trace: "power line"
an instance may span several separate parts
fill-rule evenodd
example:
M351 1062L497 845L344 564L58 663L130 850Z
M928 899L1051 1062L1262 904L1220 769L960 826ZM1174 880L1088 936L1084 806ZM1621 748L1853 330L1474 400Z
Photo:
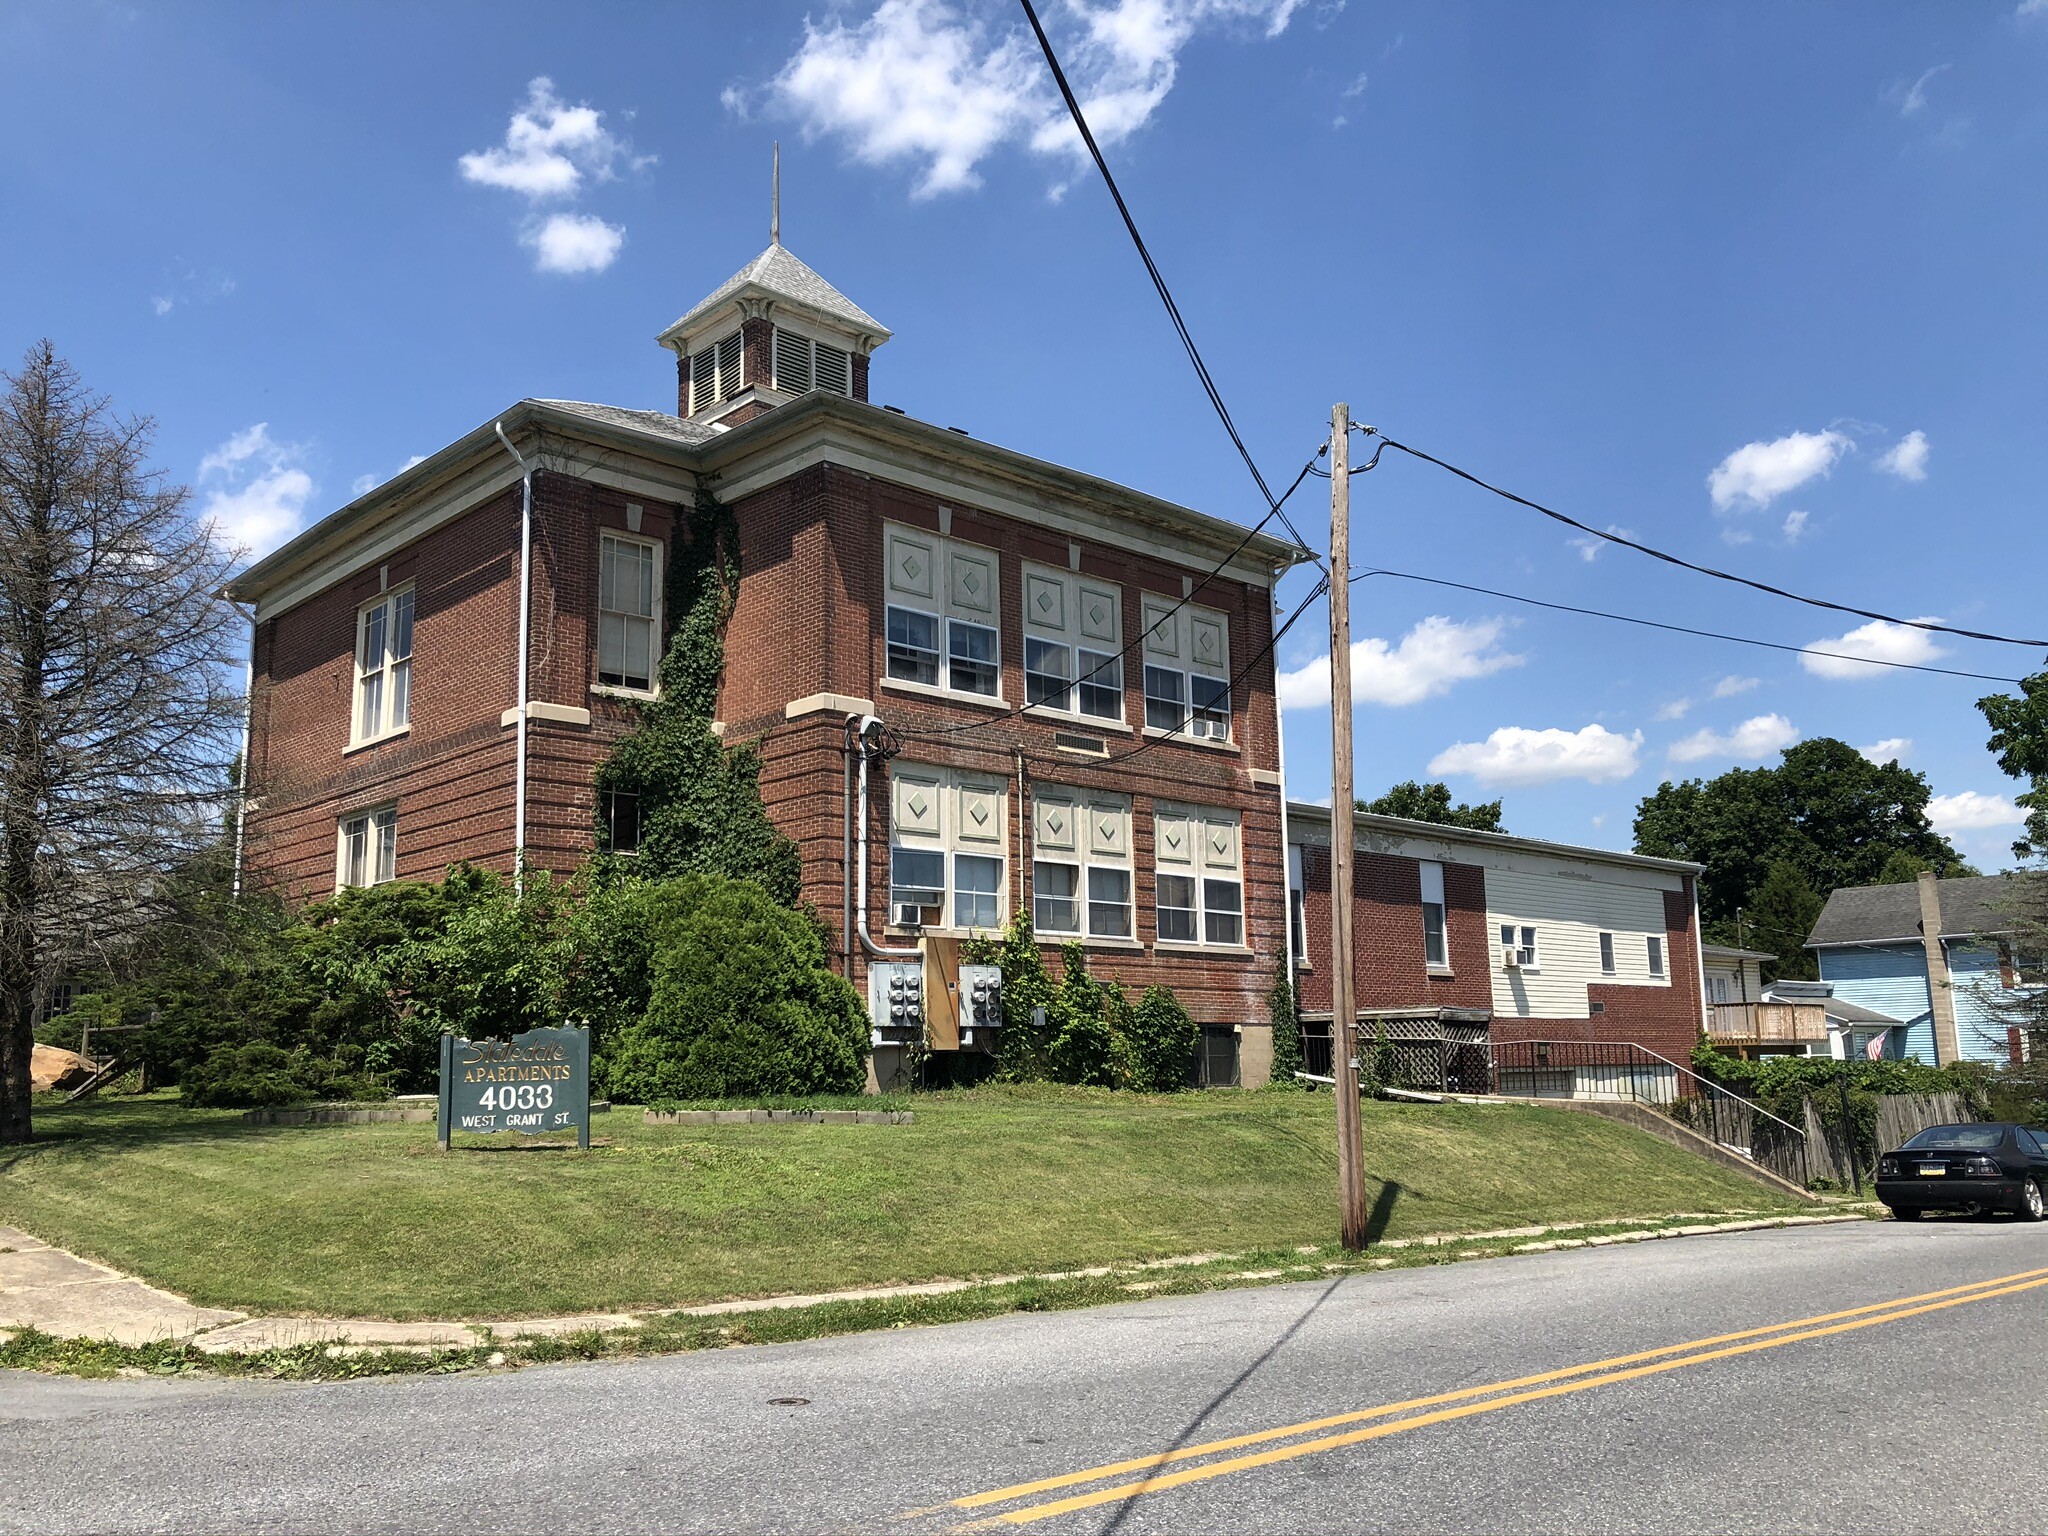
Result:
M1868 665L2004 683L2019 684L2023 679L1920 664L1874 659L1697 628L1545 600L1454 581L1387 569L1374 569L1353 574L1353 583L1371 576L1385 576L1464 591L1543 608L1705 638Z
M1214 411L1272 512L1278 514L1299 547L1312 548L1281 510L1282 498L1276 499L1241 436L1169 288L1148 249L1030 0L1019 0L1050 70L1082 139L1114 201L1130 237L1154 285Z
M2019 638L1949 626L1931 620L1902 618L1871 610L1801 594L1753 579L1699 564L1627 537L1597 528L1494 484L1456 465L1367 428L1387 445L1442 469L1482 489L1598 539L1626 547L1660 561L1701 574L1809 606L1862 617L1884 623L1973 639L2035 648L2048 647L2048 640Z
M1141 646L1146 634L1190 604L1249 544L1281 510L1284 505L1313 470L1316 458L1328 451L1325 444L1307 463L1265 517L1245 533L1234 548L1194 583L1187 593L1133 641L1127 643L1113 655L1105 657L1085 674L1074 679L1075 687L1092 681L1114 663L1119 667ZM933 740L1001 725L1031 711L1055 708L1042 703L1035 704L1027 701L990 718L924 730L906 730L901 733L911 738ZM1319 593L1328 582L1325 575L1316 589Z

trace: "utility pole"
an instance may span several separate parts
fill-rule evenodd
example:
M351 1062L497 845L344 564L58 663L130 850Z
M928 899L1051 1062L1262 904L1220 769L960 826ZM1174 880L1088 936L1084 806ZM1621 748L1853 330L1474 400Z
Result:
M1329 596L1333 750L1331 827L1333 1072L1336 1088L1342 1245L1353 1252L1366 1247L1368 1219L1362 1156L1362 1119L1358 1068L1353 954L1354 777L1349 606L1349 405L1340 402L1333 407L1330 466L1331 486L1331 571Z

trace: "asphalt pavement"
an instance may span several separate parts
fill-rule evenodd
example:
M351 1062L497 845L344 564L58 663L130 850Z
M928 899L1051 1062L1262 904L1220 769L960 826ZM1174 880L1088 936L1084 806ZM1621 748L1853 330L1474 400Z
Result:
M2040 1532L2048 1529L2048 1225L1956 1220L1763 1231L1525 1256L787 1345L517 1371L323 1385L74 1380L0 1373L0 1531L896 1532L911 1536L961 1529L1085 1532Z

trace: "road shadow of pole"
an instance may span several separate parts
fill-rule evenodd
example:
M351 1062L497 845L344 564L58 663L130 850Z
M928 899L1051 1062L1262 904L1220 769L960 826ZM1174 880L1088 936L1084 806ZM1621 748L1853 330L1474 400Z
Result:
M1379 1242L1385 1233L1397 1202L1407 1191L1398 1181L1384 1181L1368 1216L1365 1239L1368 1246Z
M1188 1445L1208 1419L1263 1368L1285 1344L1295 1336L1334 1293L1345 1277L1340 1276L1329 1281L1308 1306L1288 1325L1286 1329L1193 1417L1167 1448L1168 1453ZM1117 1532L1136 1501L1137 1494L1118 1505L1115 1514L1103 1528L1104 1536ZM1382 1193L1382 1200L1391 1210L1391 1204Z

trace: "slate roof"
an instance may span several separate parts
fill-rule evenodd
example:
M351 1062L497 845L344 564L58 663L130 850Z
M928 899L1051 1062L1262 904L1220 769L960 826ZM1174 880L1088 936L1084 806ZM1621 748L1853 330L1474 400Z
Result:
M780 244L774 243L663 332L664 336L690 327L702 316L749 286L793 301L859 330L871 332L886 340L891 333L881 323L843 295L815 271Z
M1917 882L1837 889L1831 894L1806 944L1813 947L1919 939L1921 931ZM2013 917L2004 909L2015 893L2008 875L1993 875L1938 880L1942 934L1948 938L2009 931Z
M597 423L643 431L691 446L701 445L720 435L717 428L659 411L619 407L595 403L537 398L533 403L585 418Z

